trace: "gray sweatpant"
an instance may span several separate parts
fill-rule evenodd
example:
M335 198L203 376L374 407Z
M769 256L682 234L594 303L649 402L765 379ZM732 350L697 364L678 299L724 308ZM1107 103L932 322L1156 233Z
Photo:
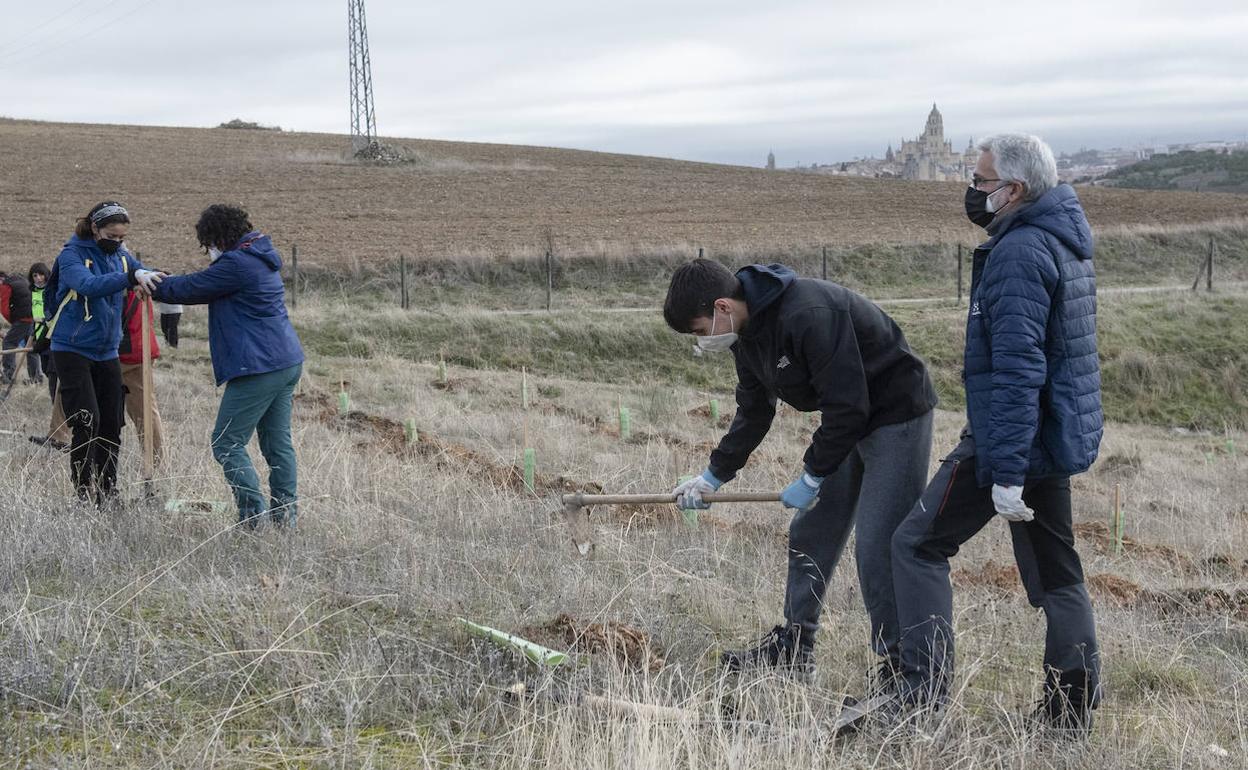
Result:
M852 528L856 533L856 557L861 592L871 623L871 643L877 654L897 658L900 636L891 565L891 543L894 531L910 511L925 487L932 437L933 412L906 422L880 427L861 440L837 470L823 481L818 502L810 511L794 515L789 528L789 564L784 613L789 625L800 625L804 639L813 640L818 625L828 581L840 557Z

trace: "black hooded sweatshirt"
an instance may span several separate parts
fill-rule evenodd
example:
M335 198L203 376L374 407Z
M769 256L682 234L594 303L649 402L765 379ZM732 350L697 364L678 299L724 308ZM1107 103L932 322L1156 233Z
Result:
M775 264L746 266L736 274L743 288L750 319L732 349L739 381L736 390L737 412L731 427L711 456L710 471L723 482L733 478L767 434L775 414L777 397L801 412L821 411L823 419L804 458L805 470L818 478L832 474L860 440L881 426L904 422L930 412L938 401L923 361L912 352L897 324L873 302L835 283L798 277L790 268Z

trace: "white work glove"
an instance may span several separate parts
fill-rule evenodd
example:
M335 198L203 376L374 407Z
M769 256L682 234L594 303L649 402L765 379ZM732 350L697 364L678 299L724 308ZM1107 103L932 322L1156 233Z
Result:
M994 485L992 489L992 499L995 510L1003 518L1011 522L1028 522L1034 520L1034 511L1025 504L1022 498L1024 488L1020 486L1010 486Z
M137 286L141 287L146 294L151 295L154 291L155 287L162 281L166 274L155 271L144 269L136 269L134 275L135 281Z
M700 476L691 478L679 485L673 492L677 496L676 503L677 507L682 510L704 510L709 508L711 504L702 500L702 493L716 491L722 486L723 482L717 479L708 469Z

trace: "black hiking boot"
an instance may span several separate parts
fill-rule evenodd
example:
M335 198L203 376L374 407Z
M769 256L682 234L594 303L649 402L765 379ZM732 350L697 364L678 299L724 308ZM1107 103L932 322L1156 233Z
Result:
M756 646L741 650L722 651L719 662L729 672L738 673L744 670L771 668L787 673L800 681L807 682L814 678L815 668L813 649L813 639L805 641L800 626L778 625L765 635Z

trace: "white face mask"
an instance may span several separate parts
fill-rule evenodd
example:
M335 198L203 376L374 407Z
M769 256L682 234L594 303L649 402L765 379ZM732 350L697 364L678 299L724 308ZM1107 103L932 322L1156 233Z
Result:
M209 247L208 252L211 261L215 262L223 254L220 250L214 247Z
M985 209L988 213L993 214L997 213L1001 207L993 203L993 196L1000 191L1008 189L1009 184L1006 184L989 194L985 200Z
M703 352L722 352L730 350L737 340L739 335L735 331L735 323L731 315L728 315L732 331L728 333L712 334L696 337L696 350ZM714 332L718 309L713 314L710 332Z

